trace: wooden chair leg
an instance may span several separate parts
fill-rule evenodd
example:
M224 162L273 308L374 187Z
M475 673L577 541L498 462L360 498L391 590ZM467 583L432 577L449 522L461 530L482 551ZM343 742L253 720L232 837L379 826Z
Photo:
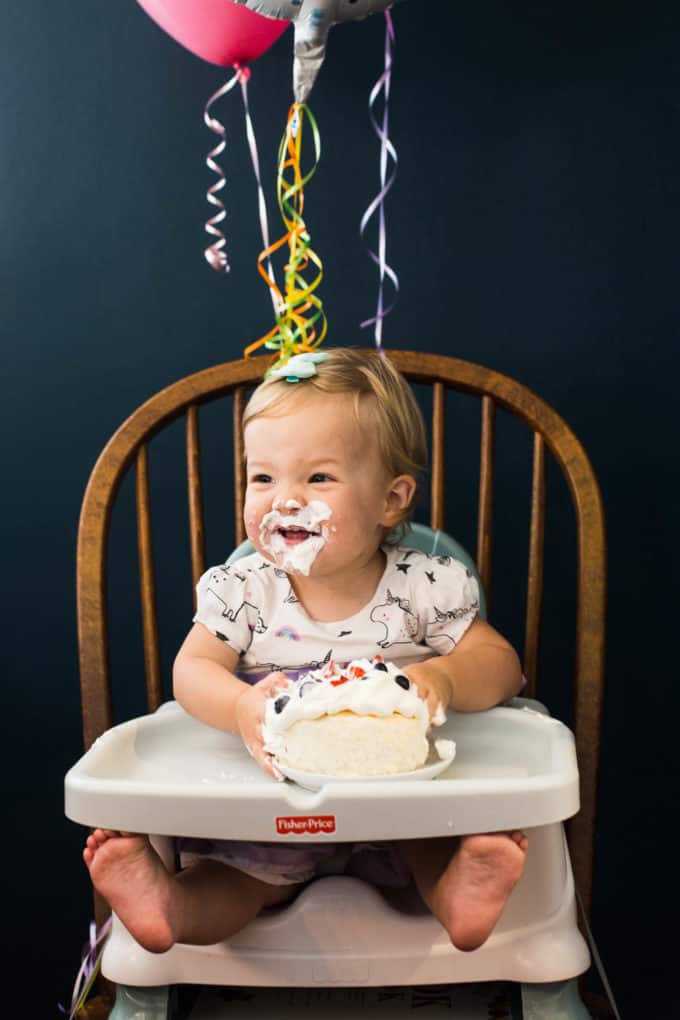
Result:
M88 1000L78 1012L77 1016L77 1020L108 1020L109 1015L113 1007L115 995L114 986L106 979L100 976L97 982L98 994Z

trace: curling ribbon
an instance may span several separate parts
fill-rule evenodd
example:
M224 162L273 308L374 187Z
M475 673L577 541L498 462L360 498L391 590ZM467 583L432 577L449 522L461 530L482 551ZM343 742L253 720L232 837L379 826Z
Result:
M223 172L216 159L224 150L226 143L224 126L215 117L210 115L210 109L214 103L233 88L237 82L240 83L245 116L246 135L257 186L259 215L263 244L269 247L269 235L266 205L261 179L257 145L249 107L247 86L250 75L250 69L235 65L235 74L207 102L204 112L204 123L221 138L219 145L209 153L206 159L207 166L218 175L218 179L208 190L206 195L208 202L217 207L219 212L205 223L205 231L219 239L205 250L206 261L218 272L229 272L230 268L226 250L226 239L217 224L222 222L226 216L224 205L216 194L225 187L226 182ZM273 269L268 262L269 275L273 278Z
M212 105L235 86L239 80L239 70L237 69L232 77L216 92L209 98L204 110L204 121L207 127L222 139L217 146L208 153L206 163L209 169L218 175L218 180L207 190L206 197L209 203L219 209L218 213L206 222L205 229L208 234L219 239L204 250L205 258L214 270L224 272L230 271L226 248L225 236L218 226L227 216L223 202L216 195L225 187L226 181L222 169L216 159L226 148L225 129L219 120L209 114Z
M368 254L379 269L379 283L376 315L360 322L360 328L375 325L374 335L376 347L382 351L382 333L383 319L394 307L399 290L398 276L386 261L386 244L385 199L395 180L397 168L397 155L388 133L389 96L393 58L394 29L389 9L385 14L386 25L385 42L385 63L384 70L371 91L369 99L369 115L373 128L381 143L380 160L380 190L366 210L360 222L360 236L363 240L367 225L374 213L378 209L378 254L368 248ZM385 276L389 279L394 289L394 300L385 308L384 288ZM382 124L379 124L374 112L374 107L381 92L384 94L383 105ZM387 173L388 158L393 162L389 177Z
M102 944L110 933L112 921L110 917L97 932L95 923L91 921L89 932L89 943L84 949L81 965L75 980L68 1020L74 1020L84 1004L93 986L101 965L102 949ZM65 1014L67 1010L60 1005L60 1011Z
M245 115L246 135L257 186L258 198L258 210L263 244L265 248L269 248L270 244L267 212L264 191L262 185L258 153L255 134L250 114L247 89L250 72L247 68L242 70L240 77L240 82ZM271 262L267 258L267 270L270 278L274 280L274 274ZM275 295L272 291L272 299L275 314L279 311Z
M273 296L276 312L276 325L266 334L244 350L244 356L248 357L263 345L266 349L279 351L278 366L284 364L292 355L312 350L320 345L327 333L327 322L321 300L315 292L323 277L323 268L321 260L311 247L311 239L302 216L304 205L304 188L317 169L320 157L320 136L317 124L310 110L305 104L293 103L289 111L286 128L279 150L277 184L278 205L287 231L280 239L265 248L258 258L258 270L270 288ZM285 294L281 293L270 271L264 265L271 255L287 244L289 249L288 260L285 266ZM314 148L314 162L308 173L302 174L301 163L303 127L305 118L310 125ZM317 270L315 277L308 284L303 275L311 264Z

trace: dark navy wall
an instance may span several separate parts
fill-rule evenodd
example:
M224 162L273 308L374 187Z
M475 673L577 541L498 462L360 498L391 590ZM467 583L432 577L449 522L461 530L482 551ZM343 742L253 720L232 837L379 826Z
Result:
M397 42L390 123L400 161L398 182L388 203L389 255L402 280L398 308L386 325L386 345L455 354L512 374L552 403L582 438L601 481L608 522L610 576L608 678L594 926L625 1016L646 1015L639 990L651 981L660 988L667 960L657 944L664 885L673 882L663 844L669 806L664 804L677 699L669 639L676 592L674 525L680 163L680 10L668 3L488 1L473 5L405 0L394 12ZM16 954L44 968L39 987L12 987L41 999L30 1015L56 1017L56 1002L67 998L90 916L89 885L79 856L83 832L62 817L62 776L81 751L74 603L75 536L81 495L96 456L113 430L143 399L185 374L233 357L271 324L271 306L253 264L259 249L254 189L236 93L220 106L228 131L226 203L233 272L220 280L203 261L207 151L214 139L202 124L202 105L225 77L172 42L132 0L108 4L25 1L0 7L0 334L2 342L3 669L6 827L2 903ZM371 342L356 325L373 308L376 276L357 235L358 220L377 186L377 147L366 117L367 94L382 65L383 23L376 18L335 29L311 103L323 131L323 162L308 192L308 222L325 265L324 296L334 344ZM276 149L290 100L290 33L253 66L250 95L270 198ZM624 735L624 686L633 690L636 726ZM553 560L566 573L572 552L553 540ZM547 665L558 669L558 654L546 649ZM636 963L623 966L629 945Z

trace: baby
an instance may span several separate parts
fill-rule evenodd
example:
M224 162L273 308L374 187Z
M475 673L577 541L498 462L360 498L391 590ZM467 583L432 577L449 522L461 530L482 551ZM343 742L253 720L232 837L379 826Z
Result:
M273 779L282 778L263 745L262 726L266 699L332 659L337 663L379 655L395 663L416 684L433 720L445 706L462 712L488 709L518 693L522 680L518 657L508 643L478 615L479 597L476 581L461 563L446 557L434 557L394 544L407 522L426 461L425 428L413 394L404 380L380 354L338 348L327 353L298 355L262 383L250 399L243 421L247 476L244 524L256 552L230 566L211 569L199 581L197 613L174 664L174 694L187 713L213 727L240 734L250 754ZM182 871L169 873L145 836L97 829L87 840L84 857L94 884L138 942L152 952L166 952L174 943L211 944L233 936L265 908L293 899L305 884L318 875L346 872L388 887L413 882L458 949L474 950L489 937L523 868L528 839L520 831L375 844L260 844L235 841L180 841Z

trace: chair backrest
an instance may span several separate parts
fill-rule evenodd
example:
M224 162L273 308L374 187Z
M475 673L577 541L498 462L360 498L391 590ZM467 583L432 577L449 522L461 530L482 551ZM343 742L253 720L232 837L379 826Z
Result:
M446 431L447 394L452 390L474 395L481 399L479 490L477 520L476 564L489 604L492 578L496 412L499 407L523 422L533 432L533 462L531 488L523 663L529 697L536 695L543 586L547 453L552 455L564 475L571 494L576 520L576 593L574 707L573 721L581 778L581 809L568 828L574 873L587 915L590 908L603 678L605 593L605 544L603 512L599 488L587 455L571 429L549 405L513 379L472 363L445 356L396 351L387 356L412 384L431 386L430 527L436 531L446 527L445 510L447 452ZM77 561L77 609L84 738L86 748L113 723L107 618L107 546L112 509L121 481L134 462L135 470L140 589L147 700L149 711L157 709L163 698L150 508L149 442L163 428L183 415L186 422L186 452L191 570L194 585L206 567L199 419L199 406L223 397L232 400L234 463L235 546L245 539L242 516L245 481L242 452L241 419L249 390L260 382L269 357L223 363L190 376L159 392L134 412L112 437L94 467L84 498L79 527Z

